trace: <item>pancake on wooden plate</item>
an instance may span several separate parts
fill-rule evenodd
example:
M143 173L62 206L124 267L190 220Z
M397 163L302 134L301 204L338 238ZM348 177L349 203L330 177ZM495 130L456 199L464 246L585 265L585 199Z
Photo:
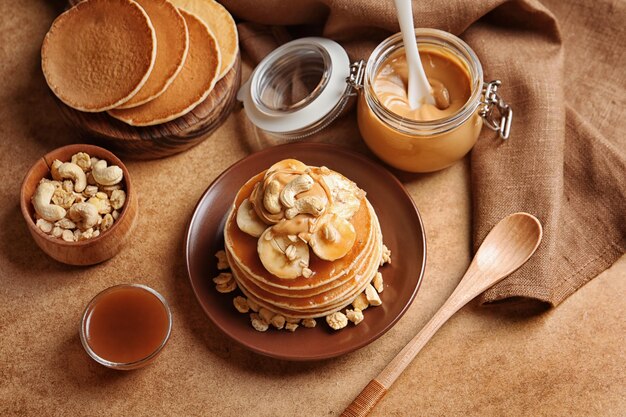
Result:
M134 0L144 9L153 25L156 33L157 45L156 61L147 81L137 94L118 108L129 108L141 105L161 95L171 84L182 68L188 52L189 40L188 30L185 20L176 7L166 0Z
M361 189L354 183L340 174L325 167L311 167L294 160L284 160L252 178L239 190L227 219L224 234L226 256L237 285L249 301L277 314L294 319L309 319L329 316L347 307L366 290L378 272L383 254L382 234L376 213Z
M182 9L194 14L205 22L216 37L220 50L222 61L218 79L221 79L232 67L236 60L239 49L237 28L234 20L228 11L220 4L213 0L171 0L174 5Z
M221 61L219 49L215 38L205 23L194 15L183 10L179 10L187 23L189 34L189 50L182 69L178 75L164 93L155 99L137 107L126 109L115 109L108 111L111 116L133 126L149 126L167 122L184 115L191 111L209 95L217 80Z
M144 86L153 68L156 58L157 41L154 28L147 14L136 2L128 0L88 0L78 4L62 14L54 21L42 44L42 69L47 82L54 94L67 105L81 111L90 112L100 112L120 106L129 100Z

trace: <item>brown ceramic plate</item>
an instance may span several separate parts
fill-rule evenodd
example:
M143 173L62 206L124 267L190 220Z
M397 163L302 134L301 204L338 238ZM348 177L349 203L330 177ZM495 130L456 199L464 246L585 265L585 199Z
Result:
M300 361L315 360L334 357L353 351L370 343L390 329L409 307L419 287L425 267L426 247L423 225L418 211L402 184L387 170L363 156L340 147L316 143L299 143L274 147L251 155L236 163L219 176L208 188L196 206L187 231L185 247L187 268L192 287L200 304L211 321L228 336L252 351L275 358ZM365 320L357 326L350 325L339 331L332 331L321 318L315 329L299 328L294 332L270 330L264 333L253 330L247 314L238 313L232 303L232 298L240 293L221 294L216 291L211 279L218 274L214 253L223 248L223 229L226 217L238 190L249 178L284 158L295 158L314 166L326 166L343 174L364 189L380 220L384 242L392 251L392 264L381 269L385 284L382 306L369 308L365 313Z

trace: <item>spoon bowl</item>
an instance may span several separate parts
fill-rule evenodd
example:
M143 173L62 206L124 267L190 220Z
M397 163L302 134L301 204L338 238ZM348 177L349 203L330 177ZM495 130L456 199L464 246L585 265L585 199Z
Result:
M497 275L503 278L511 274L529 259L536 250L542 240L542 226L537 218L526 213L514 213L501 220L489 233L475 254L471 267L473 266L482 272L488 272L492 277ZM485 279L488 288L496 283L492 279Z

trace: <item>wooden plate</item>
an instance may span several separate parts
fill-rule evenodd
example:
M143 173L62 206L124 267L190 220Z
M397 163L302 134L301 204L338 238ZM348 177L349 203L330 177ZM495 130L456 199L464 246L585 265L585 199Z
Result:
M289 360L301 361L318 360L337 356L353 351L370 343L390 329L411 304L418 290L425 269L426 249L424 229L419 212L402 184L383 167L361 155L340 147L317 143L298 143L274 147L251 155L236 163L219 176L208 188L198 202L189 224L185 242L185 254L189 278L198 301L213 324L228 336L248 349L267 356ZM211 278L218 274L214 253L224 248L223 229L226 217L237 191L249 178L284 158L296 158L308 164L318 166L324 165L341 173L355 182L367 192L367 196L379 216L384 242L392 251L392 264L381 268L385 283L382 306L366 309L364 321L357 326L350 325L339 331L332 331L321 318L316 328L310 329L300 327L294 333L271 329L263 333L255 331L250 324L249 315L237 312L232 303L232 298L240 293L222 294L217 292Z
M106 112L98 113L87 113L76 110L66 105L54 97L65 119L80 130L84 139L103 146L121 156L136 159L153 159L169 156L187 150L205 139L226 120L236 101L236 95L241 79L241 62L239 54L235 63L231 69L215 86L213 90L205 100L189 113L169 122L149 127L133 127L111 117Z

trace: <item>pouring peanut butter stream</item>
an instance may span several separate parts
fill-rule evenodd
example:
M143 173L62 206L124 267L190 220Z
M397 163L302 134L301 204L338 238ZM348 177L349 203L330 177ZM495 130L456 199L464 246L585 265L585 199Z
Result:
M406 100L403 101L404 106L408 105L411 110L419 109L424 106L437 106L435 107L442 110L449 107L449 95L445 85L440 82L434 82L428 79L422 64L415 36L411 0L395 0L395 5L402 35L404 40L405 47L408 77ZM407 117L414 116L422 116L419 114L407 114ZM417 120L425 120L421 118Z

